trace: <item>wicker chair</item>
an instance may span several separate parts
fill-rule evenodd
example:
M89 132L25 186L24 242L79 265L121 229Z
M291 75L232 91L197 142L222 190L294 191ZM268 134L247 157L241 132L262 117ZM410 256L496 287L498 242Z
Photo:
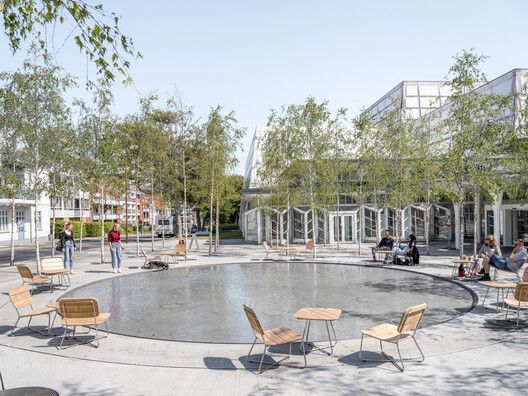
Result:
M12 336L21 318L29 318L29 321L26 327L31 330L45 335L49 335L51 328L51 314L56 311L57 307L45 306L37 308L33 308L33 304L32 297L28 288L27 285L24 284L11 289L8 292L10 300L17 313L18 317L9 335ZM34 328L30 327L31 321L35 316L48 315L48 330L46 334ZM29 306L29 312L27 309ZM22 312L23 309L26 312Z
M268 347L289 344L289 352L288 356L280 360L279 362L271 364L270 367L277 365L291 356L292 342L302 342L302 348L304 359L304 367L306 367L306 353L302 336L293 330L288 328L283 327L266 330L263 329L254 311L250 308L244 305L244 310L246 315L255 334L255 338L248 354L248 360L253 363L259 363L258 374L261 373L263 361ZM264 344L264 350L260 362L251 360L250 356L257 340L258 340Z
M110 317L110 313L101 313L99 307L98 299L89 297L90 298L64 298L59 301L59 312L62 317L61 323L65 328L59 348L63 349L63 343L67 333L68 327L73 327L75 336L76 327L80 326L89 328L94 325L95 329L95 347L99 347L98 325L105 324L106 331L108 336L108 331L107 322Z
M513 298L508 298L504 299L504 303L507 309L505 315L505 319L507 319L509 310L510 308L517 310L517 316L516 325L519 326L519 315L521 309L528 309L528 282L522 282L517 284L515 290L515 294Z
M426 303L406 308L398 326L390 324L382 324L362 331L359 357L363 361L368 361L381 362L388 361L394 364L400 371L404 372L404 366L399 347L399 343L410 338L414 341L421 355L420 363L425 357L415 338L415 335L426 308ZM379 340L382 355L387 359L385 360L368 360L363 357L363 337L366 336ZM397 364L395 360L384 352L382 342L388 342L396 345L399 357L400 365Z
M45 285L49 285L51 293L53 285L50 278L41 276L34 276L30 269L24 265L18 265L17 268L22 278L23 283L27 283L30 287L31 285L30 293L38 286Z

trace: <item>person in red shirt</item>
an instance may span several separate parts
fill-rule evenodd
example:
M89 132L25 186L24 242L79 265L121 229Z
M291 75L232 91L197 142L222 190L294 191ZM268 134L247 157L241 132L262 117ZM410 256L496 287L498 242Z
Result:
M120 227L121 221L119 220L114 220L112 229L108 235L108 242L111 253L112 259L112 267L114 273L122 273L121 266L121 250L124 250L124 246L121 243Z

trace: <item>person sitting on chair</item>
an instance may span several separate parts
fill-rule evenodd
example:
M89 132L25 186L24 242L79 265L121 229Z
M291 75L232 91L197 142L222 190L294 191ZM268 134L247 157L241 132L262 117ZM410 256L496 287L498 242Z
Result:
M398 247L394 247L392 250L393 256L397 256L400 255L405 256L414 247L416 247L416 237L414 234L410 234L409 237L409 241L408 245L407 245L402 248Z
M392 238L390 230L386 229L384 237L381 240L377 246L372 247L372 251L373 261L375 262L377 261L376 256L376 252L379 251L392 251L394 244L394 239Z
M485 237L484 243L478 253L470 269L470 275L483 275L485 271L484 267L480 268L484 258L486 258L490 253L495 254L499 257L502 256L500 248L496 241L495 237L490 234Z
M491 280L489 273L491 266L501 270L511 271L516 273L521 267L528 256L527 251L524 246L524 240L520 239L514 240L514 248L509 257L505 258L499 256L493 252L489 252L487 256L483 259L484 275L480 279L480 281L487 281Z

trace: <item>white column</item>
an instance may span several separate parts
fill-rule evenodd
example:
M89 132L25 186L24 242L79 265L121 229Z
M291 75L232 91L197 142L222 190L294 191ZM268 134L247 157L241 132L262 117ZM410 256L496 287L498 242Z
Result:
M308 215L309 211L308 211L303 215L304 221L304 243L306 243L308 239ZM313 218L312 216L312 220L313 222Z
M461 236L460 212L460 204L456 203L453 204L454 208L453 215L454 219L455 229L455 248L458 249L460 248Z
M377 241L380 241L382 237L382 218L381 220L382 211L380 208L377 212Z
M400 211L401 219L401 227L400 238L402 238L402 239L406 237L405 232L406 225L405 222L405 212L406 208L404 208L404 209Z
M493 218L494 232L494 236L498 244L500 245L501 227L501 206L503 197L503 193L501 192L495 196L495 200L493 206Z
M257 207L256 212L257 230L257 242L259 245L262 244L261 227L261 209Z

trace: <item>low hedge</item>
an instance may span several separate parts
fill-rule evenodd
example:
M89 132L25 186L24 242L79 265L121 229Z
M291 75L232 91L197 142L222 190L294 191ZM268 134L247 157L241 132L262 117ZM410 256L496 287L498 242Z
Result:
M86 222L83 225L83 237L101 237L101 227L100 223L96 221ZM56 221L55 228L55 237L58 238L64 230L65 222L61 219ZM73 230L74 238L80 238L80 221L70 221L73 225ZM104 228L105 236L111 230L113 221L104 221ZM128 233L136 233L136 227L134 226L128 226ZM53 224L51 221L50 226L50 231L52 230ZM122 233L124 233L124 227L122 227ZM142 231L142 226L140 226L140 231Z

